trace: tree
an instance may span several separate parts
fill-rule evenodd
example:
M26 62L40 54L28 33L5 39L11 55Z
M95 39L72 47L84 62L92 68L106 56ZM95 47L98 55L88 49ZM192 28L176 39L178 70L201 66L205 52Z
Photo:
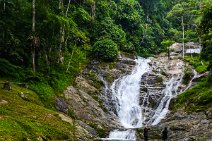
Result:
M167 48L168 59L170 59L170 52L169 48L174 42L175 41L168 40L164 40L160 43L164 46L165 46L166 50Z
M96 42L93 47L92 51L93 55L97 58L103 59L105 61L112 61L117 57L118 53L118 48L116 43L115 43L110 39L103 39L101 40Z
M36 48L38 48L40 43L39 38L36 32L35 27L35 0L32 0L32 46L31 50L32 54L32 60L33 70L35 73L36 69L35 61L36 53Z
M104 38L110 39L116 43L118 45L119 49L122 49L124 45L125 43L126 45L126 33L122 30L121 26L116 25L113 20L109 17L106 17L105 19L100 22L102 23L100 23L96 26L95 31L96 40L106 39Z
M181 25L182 35L182 40L181 40L183 44L182 51L182 55L184 59L184 42L186 41L185 37L185 33L189 33L189 37L187 34L187 38L189 38L189 41L193 39L190 38L193 36L194 38L196 37L192 34L196 34L190 31L194 30L194 32L197 26L194 20L195 20L196 16L197 12L196 14L197 4L197 0L190 0L186 2L182 2L178 3L175 5L173 7L167 14L167 18L172 22L172 27L176 29L176 31L180 29L179 28ZM173 29L172 31L174 31ZM196 39L197 41L197 38Z
M212 70L212 58L211 60L212 56L212 5L207 5L203 10L203 14L201 22L199 28L199 30L202 46L201 58L202 58L209 61L209 64L208 69L211 70Z

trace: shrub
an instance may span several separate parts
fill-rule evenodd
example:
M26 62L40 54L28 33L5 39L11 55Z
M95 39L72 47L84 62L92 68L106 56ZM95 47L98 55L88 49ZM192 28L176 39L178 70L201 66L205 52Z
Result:
M105 61L112 61L117 57L118 53L118 48L116 43L115 43L110 39L103 39L101 40L96 42L93 47L92 51L93 55L97 58L102 59Z

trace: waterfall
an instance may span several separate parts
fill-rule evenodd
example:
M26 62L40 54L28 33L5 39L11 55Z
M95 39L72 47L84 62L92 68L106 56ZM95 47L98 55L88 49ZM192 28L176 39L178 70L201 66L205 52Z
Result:
M116 103L116 110L121 123L125 128L134 128L141 127L142 123L141 118L142 120L141 108L139 104L140 87L140 83L142 75L147 72L148 72L149 67L148 62L150 62L150 60L142 58L139 57L136 61L136 65L132 71L131 75L124 76L114 81L114 82L111 87L112 93L113 98L117 100Z
M116 112L122 126L127 129L127 128L129 129L124 131L116 130L110 132L109 139L106 140L113 140L111 139L120 140L136 140L135 131L131 129L133 128L137 128L142 127L142 117L141 108L139 104L140 86L141 78L144 73L148 72L149 68L148 62L149 64L150 60L146 59L139 57L134 61L136 61L136 65L132 71L133 72L129 75L121 77L114 81L111 87L112 93L112 100L115 100L116 105L115 106Z
M109 138L102 138L102 140L121 140L119 141L128 140L132 141L136 139L136 134L134 129L142 127L144 125L156 125L165 117L168 112L168 109L171 99L177 95L181 92L179 88L182 81L182 73L174 74L169 77L169 79L164 82L165 87L161 90L159 94L152 92L148 92L148 86L144 85L141 85L141 81L146 81L149 77L149 73L151 73L155 66L150 67L149 62L150 64L151 60L139 57L135 60L136 64L130 75L122 76L113 82L110 88L108 87L105 89L110 89L110 100L114 103L113 105L116 110L115 113L117 115L121 125L124 129L116 129L110 132ZM146 87L147 91L144 95L141 96L140 89L142 87ZM152 99L155 99L156 101L155 105L150 104Z

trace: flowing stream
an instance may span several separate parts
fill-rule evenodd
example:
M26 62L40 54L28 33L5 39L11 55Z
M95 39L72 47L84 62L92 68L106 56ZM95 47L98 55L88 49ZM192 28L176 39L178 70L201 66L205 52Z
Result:
M130 75L123 76L115 80L110 88L111 92L111 98L115 103L116 114L118 117L121 125L124 129L116 129L110 132L109 138L102 138L102 140L111 140L122 141L126 140L131 141L136 140L136 134L134 129L139 128L147 124L150 125L156 125L164 118L168 111L168 107L171 99L179 93L178 88L182 80L182 76L178 75L174 75L166 82L164 82L166 86L163 90L159 100L154 108L150 107L146 104L141 105L140 103L145 103L149 103L149 97L151 97L151 94L144 96L143 101L141 102L140 93L141 82L143 74L150 72L152 68L148 65L151 61L151 60L139 57L135 60L136 64L132 71Z

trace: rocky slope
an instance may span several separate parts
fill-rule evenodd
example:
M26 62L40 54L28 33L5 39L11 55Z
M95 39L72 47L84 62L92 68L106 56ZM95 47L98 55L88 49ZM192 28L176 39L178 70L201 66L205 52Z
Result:
M91 140L91 141L99 138L107 136L110 130L114 128L119 128L117 117L113 114L112 110L113 110L111 105L111 109L106 105L110 105L113 103L105 93L106 90L105 87L109 86L112 81L122 75L128 74L131 70L135 63L132 59L124 57L120 60L116 62L110 63L104 63L96 61L91 62L91 64L77 77L75 81L75 85L69 87L65 90L64 95L56 99L56 104L57 110L62 112L66 114L75 119L74 124L76 127L76 131L75 135L77 140L87 141Z
M181 108L176 110L170 110L165 119L164 119L156 126L150 126L150 140L161 140L161 133L164 127L168 127L169 131L169 141L201 141L212 140L212 117L211 119L212 112L211 107L205 111L193 112ZM146 74L146 78L143 81L142 86L145 85L146 87L142 87L141 92L141 100L144 95L149 93L151 99L151 94L154 95L152 100L150 100L154 108L155 102L156 104L157 99L160 99L160 95L161 91L164 87L163 82L167 80L170 76L177 75L183 73L183 69L186 69L181 58L181 54L179 54L181 51L181 44L174 44L170 53L170 60L165 54L161 54L155 58L151 58L152 62L151 64L153 69L149 74ZM182 83L177 91L184 91L187 86ZM138 134L139 138L143 139L142 133L142 129L138 129ZM205 73L192 81L198 81L199 78L203 76L204 78L209 73ZM162 79L158 79L159 76Z
M100 137L106 137L112 128L120 128L118 122L115 111L113 108L114 101L111 100L109 87L113 81L119 77L130 73L135 64L133 57L129 57L122 56L118 61L111 63L106 63L94 61L76 78L75 85L68 87L64 93L64 95L56 100L56 106L58 110L76 119L73 124L76 126L76 140L94 140ZM152 60L150 64L152 70L148 73L146 73L142 79L141 86L141 105L150 105L151 109L146 109L146 114L149 114L152 109L158 104L158 99L161 99L161 92L165 87L165 83L173 76L178 76L181 80L184 69L184 66L180 52L181 52L181 44L176 44L172 47L169 59L165 53L161 54L154 58L149 58ZM170 111L167 116L159 125L151 127L150 134L150 140L160 140L162 128L166 126L169 128L169 134L170 140L208 140L212 139L211 111L203 112L198 112L188 113L181 109L177 111ZM142 140L142 129L138 129L138 140ZM179 92L186 88L186 85L180 85L176 91ZM148 97L148 103L145 103L144 97ZM191 46L191 42L187 45ZM146 121L148 121L147 117Z

